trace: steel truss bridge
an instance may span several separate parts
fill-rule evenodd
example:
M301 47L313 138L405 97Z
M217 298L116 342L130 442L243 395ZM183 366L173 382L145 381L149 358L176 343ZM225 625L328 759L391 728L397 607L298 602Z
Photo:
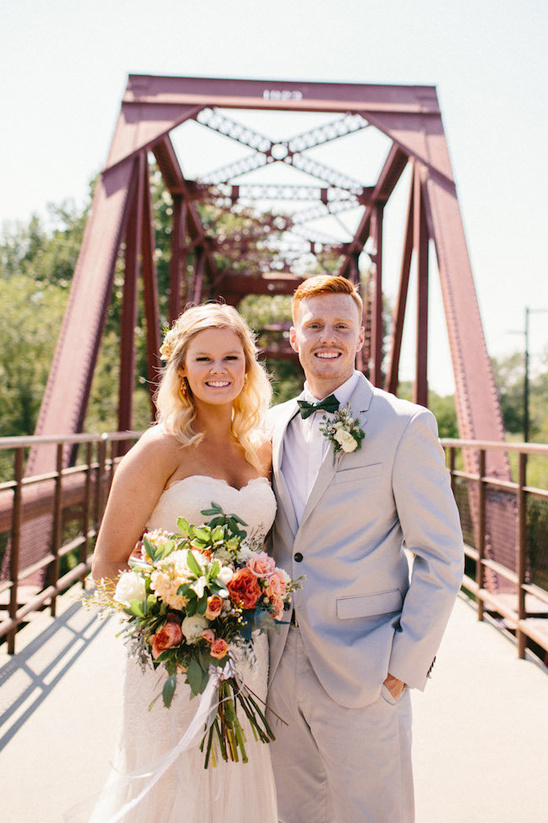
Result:
M327 255L339 273L364 290L366 346L358 365L376 385L397 393L407 302L412 285L416 295L414 400L427 406L430 256L435 255L456 389L455 398L460 437L467 441L503 442L504 432L496 388L484 337L452 168L437 95L434 86L371 85L130 75L107 161L99 178L35 434L43 437L81 433L117 267L122 260L124 276L119 388L118 430L133 429L132 395L135 382L135 336L140 288L146 324L148 379L152 388L159 365L160 321L150 161L153 157L172 200L171 251L168 304L169 322L176 318L188 302L220 297L236 306L244 296L291 294L305 275L306 261ZM26 476L44 476L44 482L26 491L27 516L20 547L27 564L41 560L36 534L44 534L43 498L53 494L48 474L70 465L73 450L67 447L61 455L43 446L30 449ZM398 291L387 353L383 341L384 216L394 191L405 183L407 190L402 228ZM362 180L359 173L341 172L321 159L318 150L337 141L353 140L356 145L374 130L382 135L388 148L375 179ZM191 158L178 156L176 134L192 127L235 145L239 157L221 165L212 160L210 170L188 178L182 171ZM516 508L501 491L493 492L493 522L486 521L486 555L510 567L515 566L514 547L494 535L515 530ZM219 238L200 216L199 203L212 203L220 210L235 211L251 204L264 215L255 236L252 228ZM312 112L323 121L289 138L269 137L244 123L249 110L296 116ZM253 236L263 237L270 228L277 268L245 266L245 250ZM505 451L494 450L488 454L488 473L504 482L512 480ZM466 471L478 473L478 454L471 449L464 454ZM481 501L472 489L469 500L473 517L481 517ZM487 582L494 590L508 585L493 572ZM365 290L361 281L365 260L371 273ZM274 324L263 332L279 333L283 326ZM0 493L0 509L12 504ZM283 343L274 353L288 357ZM328 218L336 230L323 228Z

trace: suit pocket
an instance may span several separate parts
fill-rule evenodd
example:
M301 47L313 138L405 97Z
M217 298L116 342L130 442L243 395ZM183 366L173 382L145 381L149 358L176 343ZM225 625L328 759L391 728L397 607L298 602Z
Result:
M377 477L382 474L383 465L382 462L365 466L361 466L344 469L345 468L340 469L336 472L332 482L335 484L359 481L363 482L371 478Z
M393 613L401 611L403 600L401 591L397 589L366 595L342 597L337 599L336 604L337 618L341 619L345 619L369 617Z

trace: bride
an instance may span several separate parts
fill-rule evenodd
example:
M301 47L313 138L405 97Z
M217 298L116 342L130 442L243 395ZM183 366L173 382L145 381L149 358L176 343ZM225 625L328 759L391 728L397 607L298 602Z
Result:
M247 525L248 536L263 539L275 515L275 501L269 480L271 457L270 443L259 432L259 425L270 399L270 385L262 366L258 363L252 333L235 308L220 304L208 304L187 309L167 334L160 353L167 362L157 395L158 423L147 431L121 462L116 472L93 558L92 577L112 579L128 568L128 560L145 527L174 532L180 515L196 525L205 523L201 511L217 502L227 514L236 513ZM255 741L251 732L247 735L249 760L247 764L221 761L215 768L203 769L203 755L198 746L183 752L135 806L129 806L142 791L143 776L155 772L182 736L197 710L198 700L189 701L190 690L182 676L170 708L166 710L160 698L149 711L150 702L161 692L164 676L150 668L143 672L135 658L129 656L126 663L121 738L111 777L91 818L98 823L122 820L126 823L221 823L228 821L278 823L269 746ZM255 640L257 666L244 670L246 683L265 700L269 657L265 634Z

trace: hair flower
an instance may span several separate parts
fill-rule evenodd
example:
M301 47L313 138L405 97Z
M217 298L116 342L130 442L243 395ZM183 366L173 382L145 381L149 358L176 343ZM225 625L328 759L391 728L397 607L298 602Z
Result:
M167 361L171 357L175 349L176 343L177 334L177 330L174 326L173 328L166 330L163 342L160 348L160 359Z

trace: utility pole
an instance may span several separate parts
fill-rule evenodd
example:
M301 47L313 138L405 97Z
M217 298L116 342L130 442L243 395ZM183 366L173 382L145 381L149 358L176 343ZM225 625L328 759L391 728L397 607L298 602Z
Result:
M529 398L530 392L529 367L529 360L530 356L529 347L529 331L530 315L533 313L548 313L548 309L541 308L537 309L532 309L529 307L525 307L525 316L524 339L525 343L524 360L524 385L523 408L523 434L524 442L529 442L530 420Z

